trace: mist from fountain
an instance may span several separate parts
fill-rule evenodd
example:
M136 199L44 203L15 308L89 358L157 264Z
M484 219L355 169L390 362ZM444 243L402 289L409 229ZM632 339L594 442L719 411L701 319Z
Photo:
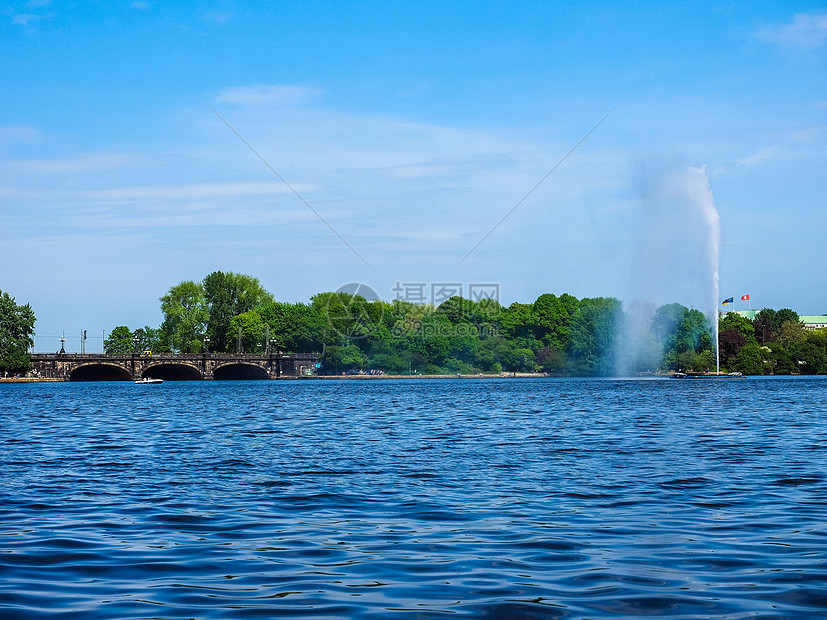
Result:
M706 168L690 165L683 158L660 158L649 160L642 164L638 174L641 199L640 223L636 250L632 259L630 289L625 299L626 317L622 348L628 352L618 371L626 375L635 359L649 359L653 350L664 345L641 339L642 327L651 317L658 305L675 302L701 310L708 317L716 362L716 372L720 371L718 340L719 263L720 221Z

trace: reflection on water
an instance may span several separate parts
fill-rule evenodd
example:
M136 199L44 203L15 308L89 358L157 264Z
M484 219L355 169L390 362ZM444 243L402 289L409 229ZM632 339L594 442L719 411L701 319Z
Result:
M827 610L827 508L827 428L824 420L827 380L796 377L729 380L478 380L334 382L170 382L147 388L123 383L0 385L0 481L0 617L116 618L289 616L300 617L377 617L604 618L659 616L675 618L811 618Z

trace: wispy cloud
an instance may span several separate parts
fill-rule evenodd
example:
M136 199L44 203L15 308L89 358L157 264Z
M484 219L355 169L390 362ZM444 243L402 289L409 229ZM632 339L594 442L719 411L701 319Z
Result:
M41 131L31 126L17 125L11 125L7 126L0 126L0 147L11 144L35 144L41 141L43 137Z
M749 155L736 160L736 164L740 166L751 167L773 162L787 161L795 158L795 155L788 150L778 146L769 146L761 149Z
M50 19L54 17L54 13L38 13L37 10L51 5L51 0L31 0L25 4L26 10L17 13L12 9L7 7L3 12L8 15L11 14L12 23L27 28L35 22L44 19Z
M3 168L7 171L13 171L18 173L55 174L75 173L108 170L123 168L135 163L137 158L132 155L121 153L99 153L97 154L83 154L73 157L32 160L4 161Z
M825 132L825 127L820 125L813 126L780 132L771 137L775 143L768 146L764 146L743 157L735 160L735 165L747 167L758 166L770 163L778 163L805 159L813 156L814 148L820 143Z
M227 10L223 11L212 11L204 14L204 19L214 23L220 25L227 23L233 19L233 15L232 11Z
M32 22L42 19L44 19L44 16L30 13L22 13L13 15L12 19L12 23L16 25L28 26Z
M284 186L276 181L238 181L230 182L135 186L96 190L88 193L88 197L99 200L142 200L179 199L200 200L216 198L255 196L290 193Z
M306 86L296 85L276 85L254 84L252 85L226 88L219 92L214 101L219 103L254 106L259 105L291 104L303 102L314 97L318 94L317 90Z
M818 12L796 14L791 22L781 25L763 28L757 32L757 37L764 42L774 43L782 47L811 49L823 46L827 41L827 13Z

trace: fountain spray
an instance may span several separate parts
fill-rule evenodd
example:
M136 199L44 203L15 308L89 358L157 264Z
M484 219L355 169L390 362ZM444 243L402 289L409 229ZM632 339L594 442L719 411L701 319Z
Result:
M642 163L639 173L641 185L641 229L632 265L631 299L662 303L678 301L686 306L705 308L710 325L714 346L716 372L720 372L718 332L719 265L720 221L713 197L706 167L691 166L682 157L654 157Z
M698 182L701 193L698 197L697 203L708 229L707 249L708 267L711 274L711 285L710 314L709 318L712 323L713 330L716 365L716 374L720 373L718 304L719 296L719 258L720 236L720 219L709 183L709 177L705 167L692 169L699 177Z

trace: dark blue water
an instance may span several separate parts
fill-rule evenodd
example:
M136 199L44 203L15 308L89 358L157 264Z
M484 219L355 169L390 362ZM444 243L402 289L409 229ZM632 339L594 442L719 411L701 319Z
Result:
M304 382L190 382L138 387L130 383L0 385L0 613L1 617L110 618L233 618L281 616L339 618L812 618L827 615L827 379L797 377L715 380L447 380Z

